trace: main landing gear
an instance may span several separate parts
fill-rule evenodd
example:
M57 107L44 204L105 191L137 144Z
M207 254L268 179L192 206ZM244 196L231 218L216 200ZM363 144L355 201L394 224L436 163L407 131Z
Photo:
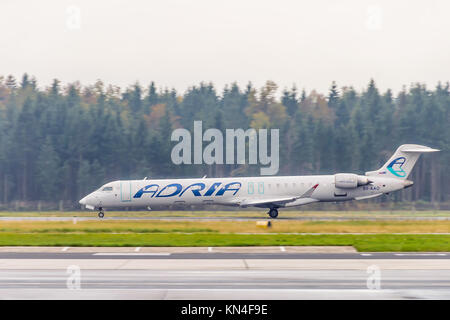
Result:
M275 208L271 208L273 209L270 209L268 213L270 217L275 219L276 217L277 219L278 214L278 210Z
M98 216L99 218L103 218L104 217L104 213L102 207L99 208Z

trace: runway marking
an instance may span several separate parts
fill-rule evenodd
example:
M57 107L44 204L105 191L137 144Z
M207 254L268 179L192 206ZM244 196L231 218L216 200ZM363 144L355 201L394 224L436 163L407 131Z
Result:
M71 247L65 247L60 251L66 251Z
M359 254L362 256L372 256L372 254L365 253L363 254Z
M101 299L117 299L117 295L125 298L152 299L158 300L173 299L210 299L212 294L214 294L214 298L226 300L233 299L249 299L249 294L251 299L316 299L321 300L325 297L329 299L350 300L365 298L370 299L378 298L387 300L408 299L412 297L418 297L422 299L448 299L449 294L445 291L425 289L420 291L409 289L402 290L396 289L384 289L380 290L360 289L308 289L286 288L238 288L166 288L108 288L109 289L99 288L91 288L84 290L70 290L58 288L16 288L0 289L0 297L19 299L30 299L30 297L36 299L74 299L81 298L90 300Z
M280 246L280 251L285 252L286 250L284 246Z
M168 256L172 254L170 253L145 253L138 252L134 253L95 253L92 255L101 256Z
M208 252L213 252L213 251L212 247L208 247Z
M135 252L139 252L141 248L142 247L136 247L135 250Z
M446 256L446 254L444 253L398 253L393 255L400 256Z

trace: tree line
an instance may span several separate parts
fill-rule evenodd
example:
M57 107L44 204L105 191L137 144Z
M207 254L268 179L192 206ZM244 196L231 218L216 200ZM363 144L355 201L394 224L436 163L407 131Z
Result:
M280 89L270 80L261 88L255 88L251 83L242 87L234 83L218 89L211 83L201 83L188 88L182 93L170 88L160 88L152 81L146 88L136 83L124 89L98 81L92 85L82 85L78 82L63 86L56 78L49 87L41 88L34 77L24 74L19 81L12 76L0 77L0 201L66 200L75 201L110 180L173 177L200 177L206 174L211 177L259 175L259 165L174 165L170 158L172 147L177 143L170 140L172 130L182 127L192 130L194 120L203 120L203 130L210 128L220 129L278 128L280 135L280 175L315 174L332 174L338 172L363 172L379 168L400 144L409 143L422 144L443 150L418 161L411 178L416 186L395 195L395 200L443 202L450 200L450 93L449 84L439 84L431 90L422 84L414 84L394 95L391 89L381 93L372 79L364 90L358 91L351 87L339 87L334 81L327 93L299 91L296 87Z

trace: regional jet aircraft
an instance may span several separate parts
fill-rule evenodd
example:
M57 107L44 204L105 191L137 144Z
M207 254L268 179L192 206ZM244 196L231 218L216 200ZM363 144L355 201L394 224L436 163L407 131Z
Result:
M407 188L413 185L413 181L407 179L421 153L440 151L425 146L410 144L400 146L393 155L379 170L367 172L363 175L348 173L339 173L332 175L240 177L220 178L182 179L134 180L116 181L110 182L80 200L80 204L91 210L97 210L100 218L104 217L104 209L131 207L144 207L182 205L218 205L242 207L256 207L269 209L268 213L271 218L277 218L279 208L298 206L319 202L330 202L369 199L385 194Z

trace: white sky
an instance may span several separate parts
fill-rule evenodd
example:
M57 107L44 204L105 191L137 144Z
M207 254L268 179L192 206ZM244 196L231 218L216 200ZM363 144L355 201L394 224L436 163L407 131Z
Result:
M357 89L365 87L372 76L381 89L391 88L396 92L413 82L422 82L433 88L439 80L445 82L450 80L450 1L415 0L377 1L356 0L276 1L254 0L166 0L152 1L124 0L69 1L65 0L0 0L0 75L14 74L18 79L25 72L36 76L41 86L48 86L54 77L66 83L79 80L84 84L92 84L97 79L124 87L138 81L146 87L152 79L160 87L174 87L182 93L189 86L204 81L211 81L221 90L225 84L236 81L242 86L251 80L258 88L267 80L274 80L282 88L296 84L298 88L313 89L325 93L334 79L339 86L352 85ZM76 16L76 10L80 10L79 25Z

